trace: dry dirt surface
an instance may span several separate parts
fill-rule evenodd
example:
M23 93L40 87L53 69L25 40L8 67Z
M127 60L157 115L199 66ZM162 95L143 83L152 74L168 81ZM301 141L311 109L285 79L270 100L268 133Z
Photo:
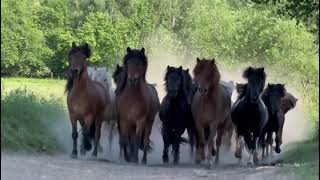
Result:
M222 165L209 170L203 167L185 163L177 166L170 165L162 165L162 163L146 165L136 165L117 162L111 162L105 159L101 158L94 160L89 158L71 159L67 156L46 156L24 155L1 154L1 179L6 180L55 180L60 180L64 179L73 180L85 180L89 179L104 180L112 179L127 180L159 179L163 180L168 179L182 180L193 179L229 179L233 180L237 177L237 180L244 179L252 180L265 179L300 179L296 177L280 175L278 172L281 168L276 166L259 167L251 168L234 165Z
M1 152L1 179L6 180L98 180L133 180L156 179L166 180L169 179L181 180L198 179L208 179L213 180L217 179L230 180L244 180L277 179L281 180L290 179L301 179L293 174L289 175L281 173L283 167L279 166L242 167L238 165L238 161L234 156L234 146L230 151L225 150L223 145L220 151L220 165L209 170L203 165L195 165L194 158L190 158L190 152L188 144L181 145L180 150L180 165L162 164L162 151L163 145L162 138L160 134L160 123L156 120L151 136L153 151L148 154L148 165L140 165L126 163L119 160L119 148L117 134L113 141L111 150L108 149L108 145L107 138L102 138L101 142L104 149L103 153L98 153L98 159L91 159L91 151L84 157L78 157L78 159L71 159L68 152L71 152L71 147L72 143L71 138L64 137L66 148L66 153L59 155L52 156L33 154L18 154ZM103 131L103 137L107 137L107 133ZM143 152L139 151L139 157L141 158ZM184 136L187 137L185 132Z

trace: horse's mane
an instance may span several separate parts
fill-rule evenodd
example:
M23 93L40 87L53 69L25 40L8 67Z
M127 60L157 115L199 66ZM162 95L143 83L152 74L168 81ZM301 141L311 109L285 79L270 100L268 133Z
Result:
M249 67L247 68L246 68L242 75L242 77L248 80L248 78L252 75L253 75L257 76L261 78L263 82L262 87L260 90L260 92L262 92L265 85L266 78L266 74L264 70L264 67L258 68Z
M211 67L212 72L212 76L211 74L213 84L214 86L219 85L220 81L220 73L217 66L215 62L215 59L214 58L211 60L203 58L201 61L198 57L197 59L197 62L193 72L195 73L200 72L203 70L204 66L209 64L210 62L212 69Z
M78 53L76 52L81 52L88 58L90 58L92 54L92 51L90 46L86 43L82 44L83 45L76 46L76 45L73 41L72 46L72 47L70 51L69 52L69 57L73 54Z
M281 97L283 98L285 96L286 90L284 86L285 85L279 84L268 84L266 88L265 89L262 94L262 98L264 101L266 105L270 110L272 114L276 112L276 111L280 109L281 105L281 98L279 98L279 102L270 102L269 96L270 98L273 93L280 93Z
M123 68L122 72L123 74L120 79L119 85L119 89L117 86L117 89L116 94L120 93L125 87L127 78L127 66L129 61L134 59L140 61L145 68L145 71L143 75L143 79L145 80L145 77L148 64L148 60L146 55L145 54L145 50L143 47L141 50L137 49L132 49L128 47L127 50L127 54L124 56L123 61Z
M145 50L143 47L141 50L137 49L132 49L128 47L127 49L127 53L124 57L123 60L124 66L126 66L129 60L133 59L137 59L141 61L143 65L147 67L148 65L148 60L146 55L145 54Z
M241 84L242 83L238 83L240 84L236 83L236 90L238 94L238 99L239 99L245 96L245 93L247 89L247 83Z
M68 93L69 94L73 86L73 79L69 76L68 75L67 82L65 89L65 93Z
M183 81L182 66L178 67L180 68L172 67L168 66L166 70L166 72L164 77L165 85L164 83L165 87L165 90L168 94L168 86L167 82L168 80L168 76L172 73L177 73L181 78L182 82ZM183 86L179 88L183 88L184 84L183 82L181 83L182 85Z

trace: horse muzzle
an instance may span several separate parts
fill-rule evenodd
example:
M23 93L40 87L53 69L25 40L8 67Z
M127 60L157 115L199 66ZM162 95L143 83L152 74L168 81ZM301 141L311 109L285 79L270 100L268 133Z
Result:
M72 79L75 79L80 73L80 69L70 69L70 75Z
M138 82L138 78L129 78L128 81L129 86L136 86Z
M208 88L199 87L197 88L199 93L200 93L201 96L205 96L208 92Z

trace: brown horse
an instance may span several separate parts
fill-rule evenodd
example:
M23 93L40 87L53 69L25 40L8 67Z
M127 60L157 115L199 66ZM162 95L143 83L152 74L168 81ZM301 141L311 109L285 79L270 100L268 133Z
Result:
M138 152L139 148L143 147L143 154L142 163L147 163L147 151L149 148L149 138L154 120L155 116L158 111L160 104L158 96L154 87L149 85L148 84L145 78L148 62L147 58L145 54L145 49L130 49L128 46L127 53L124 58L124 73L119 86L116 97L117 113L119 119L120 141L121 149L123 149L126 161L138 163ZM130 156L128 155L127 148L130 144Z
M194 75L194 80L197 90L193 97L192 104L192 111L195 121L197 133L197 146L196 163L200 163L200 161L205 159L204 146L206 145L204 131L209 130L209 136L207 142L208 148L208 152L213 152L214 144L214 139L216 132L217 134L216 143L217 149L215 161L217 165L219 162L219 148L221 144L221 139L223 134L225 130L226 125L231 123L231 118L230 114L231 108L231 98L227 90L220 83L220 74L216 65L214 59L210 60L205 59L201 60L197 57L197 63L193 71ZM209 168L212 164L212 153L208 153L207 158Z
M69 53L69 65L70 63L68 82L67 81L66 91L68 92L67 99L67 104L72 127L73 149L71 155L72 159L77 157L77 139L78 135L77 128L77 121L79 121L82 127L83 138L83 142L81 146L80 151L81 155L83 155L92 148L91 142L94 138L94 149L91 156L97 157L97 149L99 142L101 134L101 125L104 120L110 120L112 115L112 111L111 102L107 88L99 82L93 81L88 77L87 66L87 60L91 55L91 51L89 46L86 42L83 46L77 46L73 41L72 47Z

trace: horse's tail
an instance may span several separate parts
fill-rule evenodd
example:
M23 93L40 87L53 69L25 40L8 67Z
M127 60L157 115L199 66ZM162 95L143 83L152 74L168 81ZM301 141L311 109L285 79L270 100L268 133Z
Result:
M141 137L139 149L143 151L144 149L145 143L144 145L145 130L144 130ZM150 138L149 139L149 144L147 146L147 152L151 152L153 149L153 147L152 147L154 143L152 142Z

